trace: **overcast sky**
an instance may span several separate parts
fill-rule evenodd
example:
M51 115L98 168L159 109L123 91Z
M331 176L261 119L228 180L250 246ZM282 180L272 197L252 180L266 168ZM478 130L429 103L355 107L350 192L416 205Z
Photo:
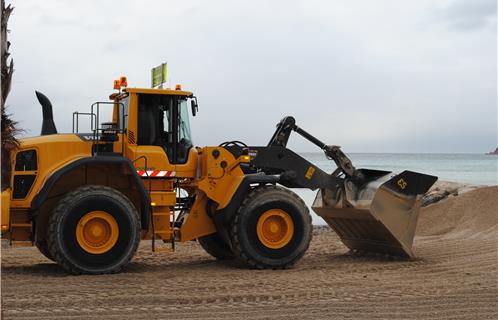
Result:
M57 130L65 132L71 131L71 115L74 110L88 111L91 103L108 99L115 78L125 74L131 87L150 87L150 67L167 61L172 85L180 83L198 97L200 112L192 122L195 145L203 146L238 139L252 145L266 145L277 123L284 115L294 115L299 125L325 142L340 145L349 152L487 152L497 147L497 0L481 0L271 1L105 1L7 0L15 9L9 25L15 69L12 90L7 102L10 111L29 135L38 135L41 127L41 110L33 90L44 92L53 102ZM314 151L314 147L296 136L290 146L299 151Z

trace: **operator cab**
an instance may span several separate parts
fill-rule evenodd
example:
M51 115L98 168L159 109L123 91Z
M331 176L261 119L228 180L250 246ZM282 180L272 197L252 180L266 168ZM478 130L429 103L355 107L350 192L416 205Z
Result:
M136 145L138 153L143 154L153 146L162 148L170 164L185 164L188 159L189 151L193 146L189 118L189 109L194 117L197 110L197 101L191 92L183 91L177 86L177 90L165 89L131 88L126 88L122 92L111 95L111 99L115 100L114 122L119 123L119 128L128 134L128 145Z

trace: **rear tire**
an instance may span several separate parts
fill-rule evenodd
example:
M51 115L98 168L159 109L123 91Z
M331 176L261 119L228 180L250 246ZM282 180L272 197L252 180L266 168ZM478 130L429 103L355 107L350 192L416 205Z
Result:
M252 268L263 269L284 269L292 266L304 255L309 246L312 235L311 217L308 209L304 202L294 193L287 189L275 186L263 186L255 189L249 193L237 212L233 220L230 228L233 250L235 257Z
M140 240L140 225L136 209L127 197L117 190L104 186L91 185L81 187L65 195L56 206L49 220L47 242L50 255L67 271L74 274L105 274L118 272L129 263L136 251Z
M228 260L233 259L233 254L231 249L227 243L222 239L218 233L214 233L197 239L202 248L209 254L215 258L219 260Z

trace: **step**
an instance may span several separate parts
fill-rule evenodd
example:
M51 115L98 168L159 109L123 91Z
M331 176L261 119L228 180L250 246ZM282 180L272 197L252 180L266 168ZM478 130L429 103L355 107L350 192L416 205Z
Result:
M176 191L154 191L150 192L151 203L153 203L152 207L174 207L176 204Z
M11 223L11 228L32 228L32 224L30 223Z
M156 212L158 213L153 213L153 216L169 216L172 214L168 212L169 213L161 212Z
M155 229L154 234L173 234L173 230L156 230Z
M11 246L18 247L29 247L33 246L33 242L29 241L11 241L10 244Z
M175 251L174 248L166 247L155 247L154 249L153 247L153 252L173 252Z

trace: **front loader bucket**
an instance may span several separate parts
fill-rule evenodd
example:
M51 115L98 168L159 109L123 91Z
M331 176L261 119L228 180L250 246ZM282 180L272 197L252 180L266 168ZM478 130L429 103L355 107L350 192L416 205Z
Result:
M344 244L350 249L394 255L404 257L413 257L412 246L419 213L421 196L427 192L437 179L437 177L409 171L393 176L389 175L389 172L360 169L361 173L370 178L369 182L359 187L347 179L344 188L335 190L321 189L318 193L312 206L313 210L326 221L329 226L338 234Z

